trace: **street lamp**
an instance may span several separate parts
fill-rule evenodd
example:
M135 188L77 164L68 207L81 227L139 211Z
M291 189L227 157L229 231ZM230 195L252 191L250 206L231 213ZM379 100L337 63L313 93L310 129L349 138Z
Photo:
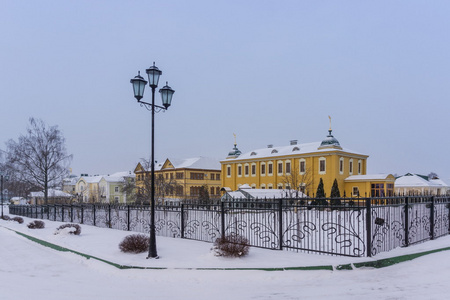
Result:
M165 86L159 90L161 94L163 106L155 105L155 90L158 85L159 78L162 73L154 64L145 71L148 75L148 82L141 76L139 71L137 76L130 80L133 86L134 96L141 105L151 112L152 116L152 123L151 127L152 131L151 136L151 207L150 230L149 251L148 258L158 258L156 246L155 219L155 182L154 161L155 163L154 154L154 116L156 111L167 110L170 105L171 105L172 97L175 91L168 86L167 81ZM148 83L152 90L152 102L148 103L141 100L143 97L145 86Z
M0 173L0 188L1 204L1 217L2 219L4 215L3 212L4 197L3 192L3 186L4 180L7 181L8 181L9 178L8 175L4 175Z

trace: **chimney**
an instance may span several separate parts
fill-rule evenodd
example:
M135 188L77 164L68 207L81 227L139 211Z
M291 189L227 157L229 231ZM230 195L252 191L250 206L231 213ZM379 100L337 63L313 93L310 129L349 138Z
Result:
M267 148L273 148L273 144L269 144L268 146L267 144Z
M299 140L291 140L290 143L290 145L297 145L297 141Z

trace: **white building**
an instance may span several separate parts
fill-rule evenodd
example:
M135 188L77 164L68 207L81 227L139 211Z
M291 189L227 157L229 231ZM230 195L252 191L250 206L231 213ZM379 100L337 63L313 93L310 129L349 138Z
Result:
M450 194L450 186L442 180L438 178L432 179L427 176L409 173L404 175L397 178L395 182L395 193L399 195L414 195L418 194L423 195L445 195Z

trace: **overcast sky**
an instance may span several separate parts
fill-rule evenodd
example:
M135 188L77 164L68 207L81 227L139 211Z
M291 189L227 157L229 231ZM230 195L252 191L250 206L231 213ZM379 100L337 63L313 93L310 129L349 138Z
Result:
M272 145L281 146L296 138L300 143L320 141L328 134L328 115L332 116L333 134L344 147L368 155L368 173L390 173L399 175L410 172L428 175L432 171L446 179L450 178L449 132L450 56L450 2L446 1L198 1L17 1L1 0L0 5L0 149L5 149L5 142L24 133L30 117L40 118L50 125L58 125L66 139L68 152L74 155L72 165L73 173L104 174L134 169L139 160L150 156L151 114L134 100L130 79L155 63L162 71L159 88L167 81L176 92L170 110L156 115L156 160L202 156L224 159L233 146L235 132L239 149L244 152ZM144 100L151 101L151 90L147 88Z

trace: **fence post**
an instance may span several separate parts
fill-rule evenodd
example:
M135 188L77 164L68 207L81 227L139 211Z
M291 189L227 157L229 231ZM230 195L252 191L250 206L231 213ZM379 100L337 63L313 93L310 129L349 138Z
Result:
M127 205L127 230L130 231L130 218L131 220L130 213L130 205Z
M371 216L371 198L366 198L366 234L367 252L367 256L370 257L372 256L372 234L371 223L372 223Z
M224 201L222 201L221 204L221 237L224 238L225 238L225 212Z
M182 202L181 207L181 222L180 220L181 224L180 226L181 232L181 238L184 238L185 236L184 229L185 231L184 221L185 223L184 212L184 205Z
M408 247L409 245L409 197L406 197L405 199L404 216L405 216L404 219L405 225L404 223L405 233L405 239L404 243L405 247Z
M84 207L82 203L81 206L81 224L84 224Z
M109 218L108 222L109 226L107 227L112 228L111 219L111 204L109 204Z
M450 216L450 201L450 197L447 197L447 202L448 212L448 216ZM448 225L448 232L450 235L450 217L448 219L447 217Z
M93 204L93 226L96 226L96 206L97 205Z
M55 204L54 205L54 221L56 221L57 212L57 208Z
M64 222L64 205L63 203L61 207L62 215L62 222Z
M431 196L431 200L430 215L430 239L433 240L435 239L435 235L434 231L435 227L435 213L434 215L435 209L435 197L433 196Z
M71 221L73 224L73 204L72 202L70 207L71 217Z
M283 201L280 197L278 205L279 227L279 233L278 231L279 237L279 250L283 250L283 222L282 217L283 219L282 211L282 207Z

